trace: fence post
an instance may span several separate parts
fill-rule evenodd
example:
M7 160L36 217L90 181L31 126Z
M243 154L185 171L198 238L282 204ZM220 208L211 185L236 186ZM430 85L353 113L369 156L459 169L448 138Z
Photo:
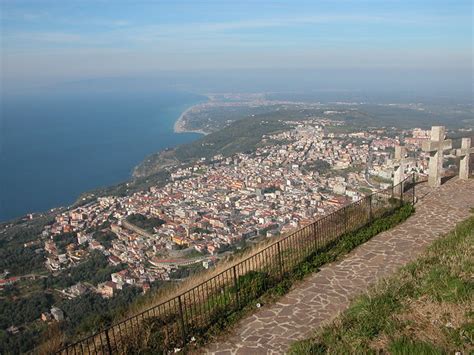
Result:
M277 247L279 263L279 268L280 272L281 280L283 280L283 268L282 257L281 252L280 241L277 242Z
M105 332L107 345L109 354L112 354L112 350L110 340L109 333L109 329L106 329Z
M369 204L369 223L372 223L373 218L372 205L372 198L373 194L372 194L368 196Z
M399 185L400 191L400 206L404 205L403 204L403 196L404 184L404 180L399 183L400 187Z
M344 234L346 234L348 229L348 218L347 213L348 205L347 205L343 207L344 209Z
M414 207L415 203L415 189L416 181L415 172L413 172L412 177L413 188L412 195L413 193L412 200L412 204Z
M240 303L239 290L237 276L236 270L236 266L234 264L233 269L233 275L234 287L236 291L236 294L237 308L240 308Z
M178 301L180 317L181 327L182 328L183 348L186 344L186 334L183 309L181 298L181 295L178 296Z
M313 222L313 228L314 246L314 250L315 252L318 248L318 239L317 241L318 236L319 228L317 228L318 222L316 221L317 222Z

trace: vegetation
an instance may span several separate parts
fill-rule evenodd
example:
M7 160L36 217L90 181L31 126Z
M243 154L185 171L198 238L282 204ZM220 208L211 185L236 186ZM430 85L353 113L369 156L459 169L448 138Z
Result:
M24 329L20 327L20 332L15 335L8 333L7 329L13 325L20 326L34 321L39 318L42 312L49 311L54 299L52 295L48 293L40 292L42 293L35 293L26 298L22 297L20 298L15 296L0 300L0 353L4 354L9 353L14 353L25 352L32 349L38 343L41 338L41 328L34 324Z
M0 329L5 330L12 325L21 325L32 321L39 318L41 312L49 311L53 298L52 294L44 293L38 293L26 298L17 298L13 297L10 302L0 302Z
M143 177L134 176L134 178L128 181L119 184L97 189L81 194L73 207L78 207L95 200L97 197L106 196L127 196L136 192L146 190L153 186L157 186L160 187L164 185L169 181L170 175L169 171L165 170L157 169ZM141 164L146 165L146 160Z
M122 317L132 302L137 302L141 297L141 289L136 287L128 287L123 290L117 292L113 298L105 299L94 293L89 293L73 299L62 299L59 294L50 292L45 289L40 289L26 296L19 297L6 295L0 302L0 354L27 352L45 340L45 333L52 325L48 326L39 319L42 312L49 312L53 304L64 311L66 318L64 322L59 323L59 327L63 333L71 337L82 336L92 333L111 323L113 319ZM18 334L11 334L6 330L13 325L19 328Z
M93 238L96 240L107 249L108 249L112 246L111 242L117 238L116 234L111 231L107 229L106 230L102 230L98 231L93 234Z
M65 253L67 245L76 242L77 238L76 233L63 233L55 236L54 235L54 240L59 254Z
M201 262L198 263L194 263L189 265L181 266L171 272L171 278L176 279L184 279L192 276L199 273L200 272L204 269Z
M266 194L275 193L276 191L280 191L280 188L276 186L269 186L271 187L267 187L262 190L262 194Z
M318 109L282 109L281 110L259 114L252 117L248 117L242 116L242 119L233 122L224 128L203 137L193 142L181 145L172 150L154 154L149 157L135 169L135 176L148 176L159 172L171 162L175 164L191 162L201 158L210 158L217 154L221 154L225 156L230 156L236 153L251 151L255 150L261 143L262 136L281 131L289 127L284 121L289 121L304 120L322 114L324 110Z
M109 280L110 274L121 270L126 266L122 265L112 266L108 263L107 257L99 251L93 251L89 257L83 262L63 272L57 276L50 275L44 282L46 287L65 288L80 282L88 282L94 285Z
M309 163L308 164L304 166L304 169L310 172L317 172L322 175L329 171L331 169L331 165L327 162L321 159L316 160L316 161Z
M51 223L54 219L52 215L46 215L37 217L32 220L26 220L20 219L7 223L0 223L0 247L4 247L5 245L16 246L21 246L25 243L36 239L41 233L45 225Z
M370 189L366 187L360 187L358 190L362 193L366 195L370 195L373 191Z
M110 273L121 270L124 266L110 266L105 255L93 251L88 259L76 266L55 275L49 274L44 266L45 256L41 234L46 224L52 223L55 213L49 213L44 215L40 215L31 220L20 219L7 223L1 224L0 235L0 271L8 270L11 276L32 275L0 290L0 353L22 353L30 350L44 339L46 333L51 327L39 320L41 313L49 311L53 305L63 308L69 318L59 327L67 334L82 334L92 329L98 330L99 326L116 318L133 302L137 302L141 297L136 296L142 292L139 288L131 287L118 293L114 298L107 300L95 294L89 294L70 300L63 299L57 290L68 287L80 281L95 285L110 279ZM60 252L64 252L67 245L76 239L76 233L64 233L53 238ZM107 247L116 236L106 231L95 231L94 236L100 243ZM14 325L20 330L15 335L6 330ZM24 243L33 242L31 246L25 247ZM41 277L33 279L34 275Z
M0 270L8 270L13 275L17 275L39 271L44 271L44 251L40 251L36 252L34 248L25 248L22 246L10 246L6 247L0 247Z
M44 271L44 256L43 251L37 251L36 249L42 247L38 245L24 248L24 244L33 241L38 240L45 225L52 221L52 216L48 215L38 217L30 221L18 220L8 224L1 224L0 229L0 271L7 270L13 275L23 275L33 272Z
M121 270L124 266L117 266L113 267L108 264L107 259L102 253L94 251L86 261L55 276L51 275L35 280L22 280L12 285L6 287L0 293L0 353L15 352L25 352L32 349L42 338L46 325L38 320L43 312L48 312L53 305L59 306L70 314L70 320L63 324L62 328L66 333L71 334L91 328L93 322L92 318L104 322L113 318L127 305L135 299L140 290L135 288L120 293L111 300L105 300L97 295L86 295L70 300L64 300L56 290L68 287L79 282L88 282L95 285L109 279L111 273ZM7 329L11 326L19 327L19 333L14 335L8 334ZM97 323L97 326L104 323Z
M194 112L187 115L186 126L186 130L203 130L207 132L215 132L227 126L231 122L244 118L274 111L281 107L281 105L261 106L255 106L251 105L249 106L224 106L208 107L201 112Z
M3 354L22 354L32 350L36 345L44 339L42 335L45 330L46 326L45 324L34 324L34 326L25 329L21 329L19 333L15 334L11 334L4 330L0 329L0 352Z
M474 249L474 216L457 226L453 232L435 242L424 255L399 271L394 277L380 283L370 291L355 301L346 312L333 323L318 331L312 338L293 344L290 354L349 353L433 354L446 354L458 351L468 354L474 352L474 315L472 307L474 303L474 283L472 279L474 268L472 257Z
M372 175L371 178L374 182L381 184L383 183L387 184L391 184L392 182L392 180L391 179L387 179L376 175Z
M229 156L235 153L254 150L261 141L262 135L281 130L285 127L283 123L275 119L269 119L271 114L265 114L258 116L244 119L236 121L227 127L219 131L210 134L194 142L177 147L174 152L177 159L181 161L193 160L203 157L209 158L217 154L222 154L225 156Z
M88 330L98 330L98 327L116 318L120 318L121 313L133 302L138 302L141 297L136 297L141 293L141 289L133 287L120 291L113 299L106 299L94 294L87 294L71 300L64 300L57 291L81 281L96 285L110 278L110 273L123 269L122 265L110 266L105 255L93 251L88 259L76 266L55 275L50 275L44 267L45 255L41 234L45 225L51 223L55 214L49 213L30 220L20 219L0 225L0 271L8 270L11 277L31 274L41 276L34 279L28 277L6 287L0 291L0 354L28 352L45 339L45 335L52 327L39 320L41 313L48 312L54 304L64 310L68 319L60 325L61 330L67 334L86 334ZM56 245L61 253L76 237L75 233L66 233L55 237ZM101 244L108 246L115 236L106 231L95 231L94 236ZM6 330L11 326L17 326L20 332L12 334ZM31 246L25 247L24 243L34 242Z
M361 165L352 165L348 167L343 169L332 169L328 171L327 170L326 177L336 177L341 176L347 178L350 173L358 173L360 172L365 168Z
M89 293L79 297L69 300L64 300L56 305L63 310L67 319L64 328L70 335L75 334L86 334L94 332L103 327L111 323L112 320L119 315L124 313L130 303L141 293L141 289L136 287L127 287L117 293L113 298L105 299L101 296L95 293Z
M148 218L140 214L132 214L126 218L128 222L142 229L152 233L154 232L154 228L162 225L166 222L162 220L162 219L154 217Z

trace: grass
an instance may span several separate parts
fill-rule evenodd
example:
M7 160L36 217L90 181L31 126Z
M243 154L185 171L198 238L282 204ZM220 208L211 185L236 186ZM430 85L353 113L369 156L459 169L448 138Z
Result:
M331 324L317 331L313 337L293 344L290 349L289 354L310 354L335 353L339 354L360 353L419 354L446 354L458 351L466 354L474 352L474 282L472 276L474 272L474 216L458 225L452 232L435 242L422 257L403 268L392 278L382 281L366 294L355 300L349 308Z

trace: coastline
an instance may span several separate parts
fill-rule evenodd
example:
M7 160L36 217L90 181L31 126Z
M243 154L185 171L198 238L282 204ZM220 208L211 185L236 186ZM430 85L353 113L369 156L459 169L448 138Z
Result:
M186 115L198 107L206 103L199 103L188 108L183 112L181 114L175 122L174 125L173 129L175 133L196 133L204 135L207 135L212 132L207 132L203 130L195 130L187 129L186 126Z
M143 155L135 156L129 161L122 162L118 165L123 168L120 175L107 175L106 179L98 180L94 175L91 179L78 178L79 182L86 181L92 181L95 183L84 186L74 181L70 184L73 188L64 188L59 195L60 198L53 200L38 193L32 201L40 201L40 203L35 205L25 202L21 209L15 211L5 208L0 210L0 225L13 223L16 221L25 219L30 214L36 217L38 215L50 214L51 210L69 208L81 202L84 195L94 194L98 191L105 191L131 182L135 177L133 173L137 167L147 159L148 153L144 152ZM159 128L157 133L164 139L159 139L160 142L169 141L161 147L154 151L156 153L166 150L168 146L172 144L176 146L187 143L189 139L186 134L180 135L176 133L198 133L204 135L210 132L186 130L184 126L180 128L180 124L176 127L176 119L178 116L178 122L190 110L199 105L207 101L208 97L203 95L197 100L193 99L194 103L185 110L186 106L176 110L174 114L167 117L163 122L159 121L158 126L165 125L167 126L166 130L160 130ZM86 171L100 171L93 166L80 166ZM157 103L153 102L147 103L151 107L155 107ZM47 186L47 189L54 190L54 186ZM107 120L109 116L105 116L104 122L110 122ZM175 128L169 127L174 124ZM148 124L152 123L150 118ZM185 100L190 100L186 96ZM200 138L195 136L193 139ZM151 128L148 132L153 131ZM45 116L50 113L48 111Z

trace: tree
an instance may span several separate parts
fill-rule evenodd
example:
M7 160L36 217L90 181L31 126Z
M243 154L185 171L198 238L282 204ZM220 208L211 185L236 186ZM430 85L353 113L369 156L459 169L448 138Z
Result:
M322 175L329 171L331 169L331 165L327 162L321 159L316 160L316 161L309 163L305 166L305 169L310 172L317 172Z

